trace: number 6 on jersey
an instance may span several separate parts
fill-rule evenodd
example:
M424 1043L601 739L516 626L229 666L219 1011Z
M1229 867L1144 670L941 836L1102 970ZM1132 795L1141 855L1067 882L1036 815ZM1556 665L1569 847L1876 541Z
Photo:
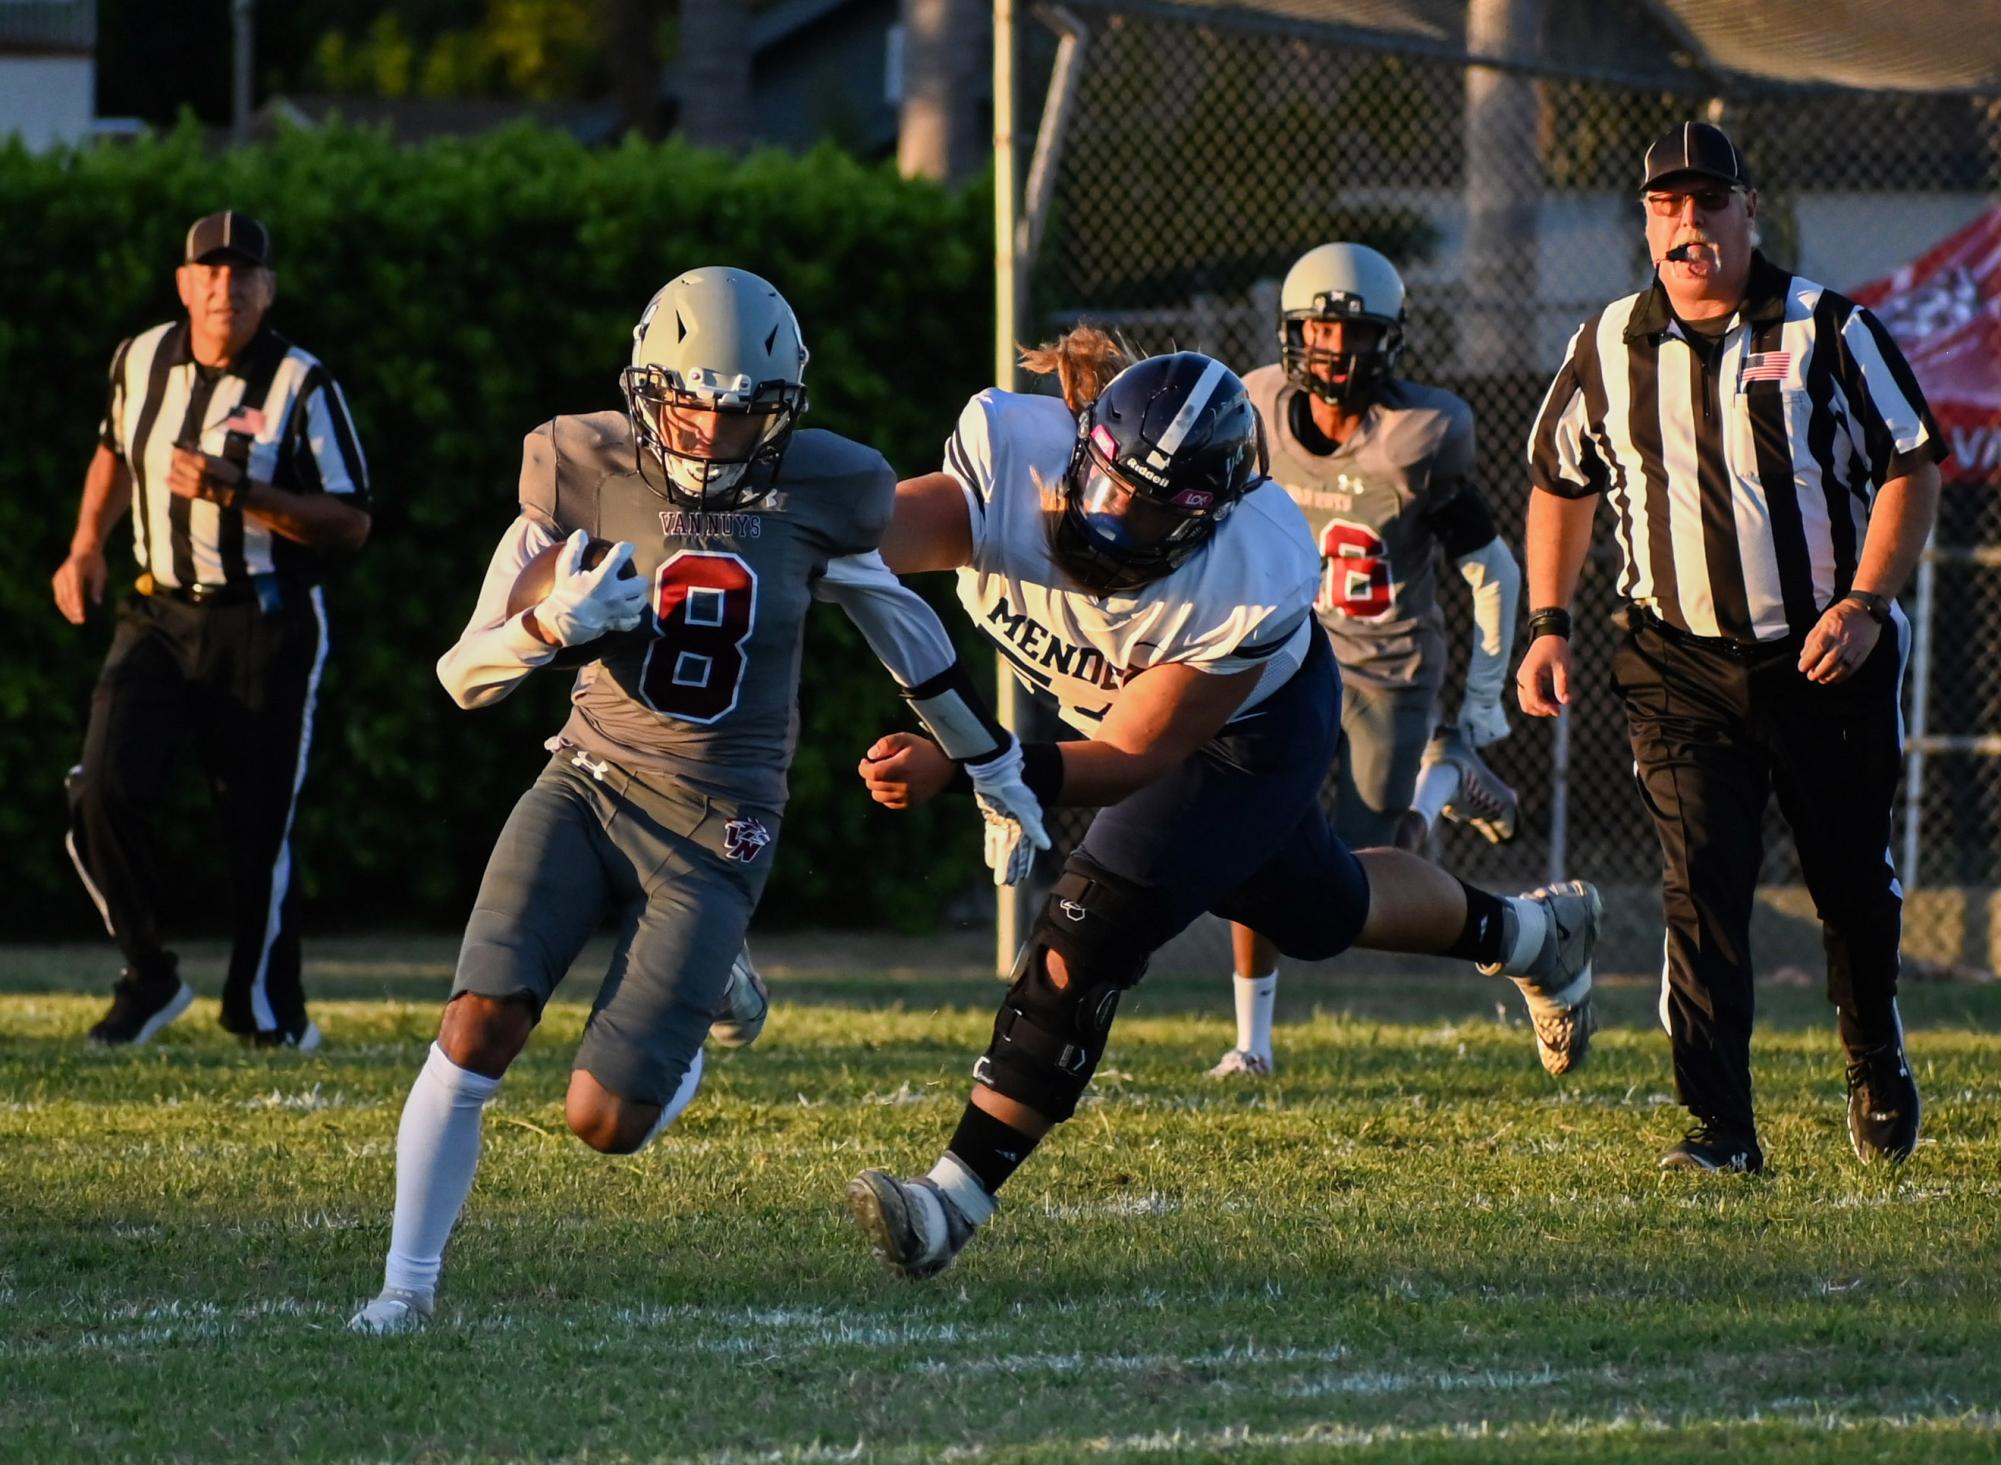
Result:
M656 641L648 652L639 683L647 705L661 715L692 723L714 724L735 709L747 659L742 647L754 630L757 587L757 574L739 555L722 551L682 550L656 570L654 602Z
M1322 530L1320 548L1323 561L1323 582L1316 608L1323 610L1334 609L1355 620L1378 620L1388 615L1394 606L1394 588L1386 543L1372 529L1352 521L1333 519Z

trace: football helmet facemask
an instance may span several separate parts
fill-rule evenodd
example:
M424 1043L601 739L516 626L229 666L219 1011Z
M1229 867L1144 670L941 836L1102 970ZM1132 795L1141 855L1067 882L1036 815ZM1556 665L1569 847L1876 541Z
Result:
M641 476L659 493L677 503L710 510L742 508L769 493L784 448L808 404L802 376L809 357L793 311L776 289L758 276L734 268L708 267L686 272L658 290L634 328L631 363L621 372L621 386L638 448ZM648 461L663 475L657 483Z
M1240 379L1219 362L1197 353L1183 352L1143 359L1120 372L1078 418L1078 437L1062 485L1063 508L1054 525L1053 550L1058 563L1083 586L1099 595L1132 589L1168 575L1200 548L1262 474L1261 432L1257 414Z
M1352 243L1329 243L1310 250L1294 263L1281 285L1278 331L1284 376L1295 388L1353 410L1366 407L1395 372L1405 341L1405 287L1395 266L1375 249ZM1306 322L1337 321L1347 325L1374 325L1380 330L1372 347L1334 352L1307 345Z

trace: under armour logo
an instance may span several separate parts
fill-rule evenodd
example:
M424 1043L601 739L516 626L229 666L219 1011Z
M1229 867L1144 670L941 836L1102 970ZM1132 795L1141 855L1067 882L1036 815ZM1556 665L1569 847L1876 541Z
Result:
M1076 901L1064 899L1059 902L1059 909L1066 918L1073 922L1080 922L1084 920L1087 913L1084 907Z
M729 820L723 828L724 854L730 859L747 863L755 860L772 842L772 835L756 818L740 817Z

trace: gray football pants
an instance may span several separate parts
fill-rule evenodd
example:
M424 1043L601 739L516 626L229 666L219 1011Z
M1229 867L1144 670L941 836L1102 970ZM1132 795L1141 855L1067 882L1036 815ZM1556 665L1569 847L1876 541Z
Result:
M1339 837L1351 850L1392 844L1399 816L1411 806L1422 753L1433 729L1437 694L1422 685L1386 688L1345 680L1342 692L1342 732L1340 746L1329 782L1333 791L1332 822Z
M557 754L516 804L492 851L462 946L452 992L528 1000L538 1015L584 945L608 915L614 919L615 945L574 1062L612 1093L637 1103L664 1104L674 1093L708 1032L772 862L779 825L778 811L727 805L665 775L635 773L567 748Z

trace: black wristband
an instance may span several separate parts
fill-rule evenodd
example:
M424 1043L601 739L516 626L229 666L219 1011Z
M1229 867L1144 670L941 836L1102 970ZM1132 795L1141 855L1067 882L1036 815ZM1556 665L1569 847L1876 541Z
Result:
M1558 607L1547 607L1532 611L1527 622L1528 634L1531 642L1544 635L1553 635L1568 639L1572 629L1572 618L1569 609Z
M1893 602L1891 598L1880 593L1860 590L1850 590L1841 599L1853 601L1861 605L1867 614L1880 625L1888 624L1891 618L1891 609Z
M1024 763L1023 782L1045 807L1054 804L1061 792L1065 776L1064 762L1059 744L1054 742L1023 743Z

